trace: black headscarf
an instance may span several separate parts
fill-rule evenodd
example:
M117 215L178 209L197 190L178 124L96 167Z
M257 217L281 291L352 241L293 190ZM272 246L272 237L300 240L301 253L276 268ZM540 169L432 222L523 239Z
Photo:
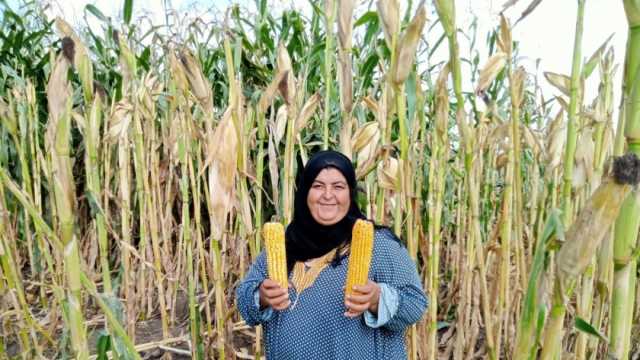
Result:
M322 256L326 254L333 249L350 243L353 225L357 219L364 219L365 217L357 206L356 199L356 179L355 170L350 160L344 155L335 151L328 150L318 152L310 158L303 170L298 169L297 188L295 195L293 220L286 229L286 251L288 272L292 269L296 261L304 261ZM350 195L350 207L345 217L335 224L326 226L318 223L312 216L307 205L307 199L310 188L319 173L325 168L334 168L341 172L348 184ZM338 255L335 260L339 259Z

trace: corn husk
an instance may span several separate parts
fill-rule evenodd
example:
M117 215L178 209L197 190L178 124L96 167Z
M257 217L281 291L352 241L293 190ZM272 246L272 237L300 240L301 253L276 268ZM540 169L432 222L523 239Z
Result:
M498 52L491 56L487 61L480 73L478 83L475 90L476 94L479 94L485 91L491 84L502 70L506 64L507 54L503 52Z
M291 61L290 57L286 48L283 43L280 43L278 47L277 62L277 69L278 73L282 73L282 81L278 84L278 88L286 104L291 105L295 98L295 80L292 68Z
M376 137L380 135L379 124L374 121L365 124L359 128L355 133L351 142L352 144L352 152L357 154L366 147L371 144Z
M213 114L213 101L212 97L211 86L202 72L199 62L193 56L190 51L184 49L179 52L179 60L185 75L189 83L191 91L203 108L206 114Z
M208 150L209 152L205 166L209 165L208 184L213 213L211 217L212 222L211 226L213 239L220 239L225 226L227 215L231 207L235 176L237 172L237 152L238 141L236 128L231 115L231 110L227 109L222 119L218 124L210 141Z
M580 188L592 181L594 174L594 165L593 167L594 159L594 150L595 146L593 140L593 131L589 128L584 128L580 134L577 142L575 154L575 163L573 172L572 185L575 188Z
M417 49L422 31L426 22L426 11L422 3L418 8L416 14L407 28L398 44L398 56L392 70L392 80L397 86L405 82L413 68Z
M276 114L275 123L272 128L274 140L276 145L280 144L285 134L288 118L288 109L287 105L283 104L278 109Z
M564 111L561 110L550 124L546 133L546 141L545 148L546 150L547 174L550 174L553 169L560 165L563 156L564 142L566 138L566 130L567 132L566 124L564 120Z
M634 154L629 154L615 160L612 174L605 178L601 184L586 202L566 235L566 240L559 251L556 258L557 276L564 289L568 288L578 275L582 273L591 262L602 240L616 219L621 206L628 194L640 179L640 161Z
M519 67L513 74L511 86L511 90L512 102L516 107L520 108L524 99L524 92L525 86L526 72L523 67Z
M377 171L378 185L382 188L388 190L395 190L399 174L398 167L399 169L399 165L397 158L389 157L385 162L381 162L378 164Z
M298 115L295 121L295 135L299 134L301 130L307 126L308 120L312 117L316 110L319 104L321 98L319 93L315 93L310 97L306 101Z
M72 61L81 81L86 101L91 101L94 92L93 67L86 48L70 25L58 16L55 20L56 27L63 37L67 37L73 41L73 57Z
M437 135L441 137L446 135L448 130L449 112L449 97L447 85L449 74L449 64L446 64L441 71L436 82L435 89L435 122Z
M393 48L393 36L399 33L400 18L399 11L399 4L398 0L379 0L376 4L382 27L386 43L389 48Z
M275 76L271 82L261 95L258 104L258 112L265 113L267 109L271 104L275 96L275 95L279 88L280 83L283 81L284 77L289 74L286 72L277 72L276 76Z
M512 51L512 36L511 27L508 21L505 16L501 12L500 19L500 33L497 39L497 44L500 51L504 53L510 58Z

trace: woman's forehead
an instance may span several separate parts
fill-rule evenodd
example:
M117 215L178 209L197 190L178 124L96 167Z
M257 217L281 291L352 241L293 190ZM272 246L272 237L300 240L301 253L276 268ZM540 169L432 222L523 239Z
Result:
M341 182L347 182L345 177L338 169L331 167L327 167L319 172L314 181L322 182L326 183Z

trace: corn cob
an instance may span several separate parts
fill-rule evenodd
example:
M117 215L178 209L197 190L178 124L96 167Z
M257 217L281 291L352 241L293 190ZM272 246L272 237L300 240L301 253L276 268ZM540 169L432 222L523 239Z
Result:
M286 256L284 229L281 223L274 222L264 223L263 230L263 238L265 239L265 243L267 258L268 275L270 279L278 283L283 288L288 288L288 282Z
M354 285L366 285L368 278L368 274L372 256L374 227L371 222L363 220L357 220L353 228L346 285L345 290L347 295L352 294Z

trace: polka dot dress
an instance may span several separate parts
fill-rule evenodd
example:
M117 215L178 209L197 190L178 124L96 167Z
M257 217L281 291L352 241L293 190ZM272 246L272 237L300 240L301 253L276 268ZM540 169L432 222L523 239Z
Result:
M265 338L264 343L267 359L289 360L306 359L354 359L358 360L391 359L406 359L404 336L406 328L421 318L428 304L415 265L404 246L400 244L388 229L376 230L373 257L368 278L378 283L383 283L396 290L398 297L398 307L387 323L377 329L366 325L363 315L352 319L344 316L345 309L343 287L345 283L348 263L348 258L343 259L337 267L327 266L319 275L313 285L302 292L299 297L295 290L289 289L291 304L285 311L273 311L270 316L265 316L266 310L260 311L255 301L255 291L268 274L264 252L257 258L246 277L239 286L236 293L239 311L248 325L263 324Z

